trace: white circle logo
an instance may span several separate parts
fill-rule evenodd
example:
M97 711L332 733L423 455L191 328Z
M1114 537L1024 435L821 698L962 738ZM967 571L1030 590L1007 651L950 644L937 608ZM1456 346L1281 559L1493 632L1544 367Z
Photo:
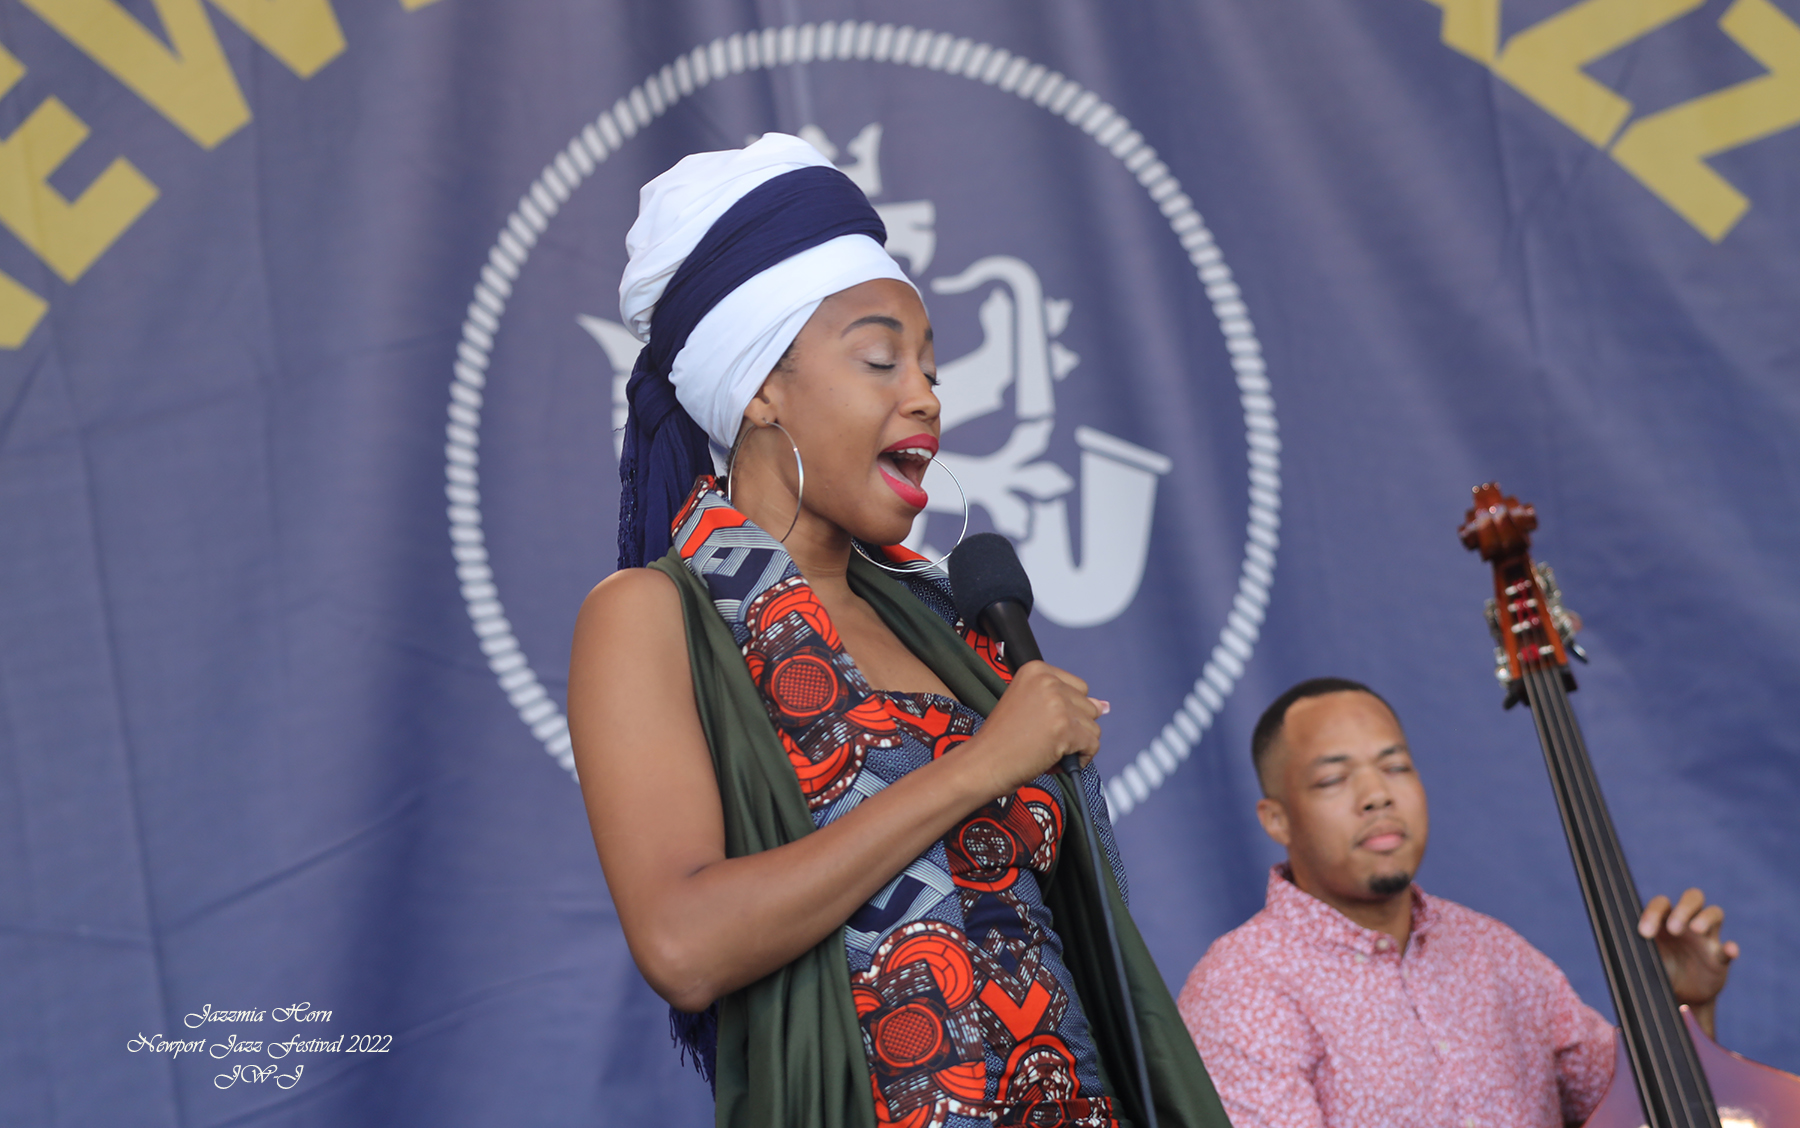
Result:
M1279 540L1280 450L1270 381L1247 309L1222 252L1179 182L1127 120L1095 94L1043 65L967 38L868 21L784 26L715 39L663 67L594 119L545 167L502 227L474 288L450 384L445 470L451 548L473 629L502 690L532 734L566 770L575 771L566 718L534 671L504 611L483 528L477 448L494 344L516 282L539 239L576 189L607 159L674 104L718 79L762 69L831 60L889 63L962 76L1027 100L1080 129L1122 164L1163 214L1211 302L1238 385L1248 450L1248 525L1236 592L1210 657L1160 733L1106 781L1105 792L1116 819L1143 801L1188 757L1245 670L1269 601ZM991 255L929 285L933 292L954 295L992 286L981 308L982 327L1002 326L973 354L941 363L944 430L997 409L1007 387L1016 417L1008 441L988 457L941 453L998 530L1014 538L1038 593L1038 611L1061 626L1088 627L1110 621L1130 604L1142 580L1157 482L1173 465L1166 456L1087 426L1074 429L1081 456L1082 526L1072 542L1065 496L1076 484L1068 472L1042 458L1053 421L1055 386L1080 360L1057 340L1068 320L1070 303L1047 297L1035 269L1017 256ZM890 231L889 249L920 277L935 254L934 205L930 200L882 201L879 156L882 126L874 122L843 147L852 161L839 164L876 203ZM618 324L584 316L579 322L605 350L614 374L614 430L624 425L624 386L638 344ZM838 149L814 126L801 133L835 160ZM929 509L908 542L922 548Z

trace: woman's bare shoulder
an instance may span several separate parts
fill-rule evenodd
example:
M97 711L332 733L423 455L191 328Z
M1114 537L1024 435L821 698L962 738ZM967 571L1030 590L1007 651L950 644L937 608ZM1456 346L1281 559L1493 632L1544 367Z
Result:
M648 632L658 634L682 627L682 614L679 593L671 578L652 568L629 568L619 570L598 583L585 597L577 619L576 634L578 645L583 635Z
M617 724L620 709L631 715L681 709L681 695L687 692L687 679L679 675L689 664L688 646L679 594L673 580L648 568L622 569L595 586L584 600L574 628L570 658L569 718L573 727L594 716L608 716Z

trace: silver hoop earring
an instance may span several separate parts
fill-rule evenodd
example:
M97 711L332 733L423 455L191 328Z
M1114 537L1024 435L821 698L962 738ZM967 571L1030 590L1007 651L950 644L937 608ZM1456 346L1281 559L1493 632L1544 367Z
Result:
M966 492L957 478L947 465L933 458L930 465L935 466L951 477L959 492L963 508L963 519L961 531L951 550L946 551L935 560L927 562L927 567L937 567L950 555L966 536L970 513L970 507ZM897 574L903 574L918 566L896 567L875 559L862 550L853 538L852 547L869 562L887 571Z
M795 511L789 527L777 541L783 543L795 528L803 506L804 486L804 466L798 446L792 436L778 421L771 420L764 424L755 424L759 427L773 427L781 432L790 444L796 464L798 485ZM745 432L734 445L728 460L726 479L726 502L736 508L732 493L735 481L735 464L743 439L749 432Z

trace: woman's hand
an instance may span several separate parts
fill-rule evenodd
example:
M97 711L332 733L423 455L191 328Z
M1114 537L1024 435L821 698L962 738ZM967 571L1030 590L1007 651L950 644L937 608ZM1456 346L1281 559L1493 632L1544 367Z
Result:
M1023 665L977 734L958 753L971 757L970 768L981 767L989 798L1007 794L1058 765L1065 755L1076 754L1084 766L1098 751L1101 733L1098 720L1109 708L1107 703L1088 696L1086 681L1040 660Z

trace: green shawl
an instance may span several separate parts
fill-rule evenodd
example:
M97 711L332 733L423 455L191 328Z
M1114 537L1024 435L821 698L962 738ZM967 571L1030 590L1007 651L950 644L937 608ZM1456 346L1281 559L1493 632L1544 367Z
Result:
M850 984L842 927L780 970L719 1000L715 1122L722 1128L874 1128L872 1087ZM1074 780L1059 774L1067 820L1061 861L1042 887L1099 1054L1104 1085L1122 1119L1143 1124L1143 1102L1124 1029L1122 1000L1106 949L1099 897L1111 900L1161 1128L1229 1128L1225 1113L1148 950L1131 919L1109 867L1102 880L1083 846L1085 807ZM729 628L712 604L708 590L673 551L651 565L674 580L682 601L697 708L712 754L724 814L727 856L743 856L794 841L815 829L787 756ZM986 716L1006 685L946 623L896 581L856 554L848 576L853 591L872 605L891 630L967 705Z

